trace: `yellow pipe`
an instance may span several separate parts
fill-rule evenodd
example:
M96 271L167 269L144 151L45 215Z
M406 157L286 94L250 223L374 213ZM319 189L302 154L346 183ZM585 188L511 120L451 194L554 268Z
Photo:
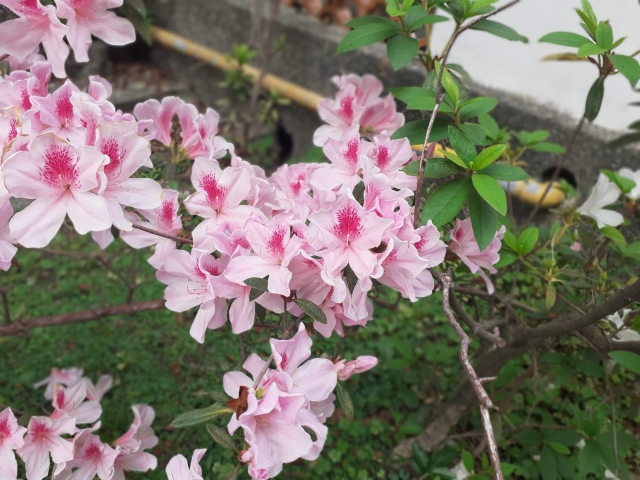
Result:
M197 43L185 37L176 34L170 31L155 26L150 29L154 41L164 46L196 58L223 70L232 70L238 68L238 62L217 51ZM318 102L323 99L323 96L267 72L263 77L262 85L269 90L273 90L307 108L317 110ZM260 77L261 70L250 65L243 65L243 71L257 83Z

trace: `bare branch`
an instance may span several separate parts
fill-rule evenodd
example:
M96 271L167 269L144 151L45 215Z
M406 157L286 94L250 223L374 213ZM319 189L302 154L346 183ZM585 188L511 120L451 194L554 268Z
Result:
M137 224L133 224L133 228L134 228L162 237L173 240L179 243L186 244L193 244L193 240L185 238L174 236L145 227Z
M457 315L472 331L477 336L491 343L500 347L504 347L507 343L503 339L485 330L482 325L474 320L464 309L460 304L452 291L449 297L451 306Z

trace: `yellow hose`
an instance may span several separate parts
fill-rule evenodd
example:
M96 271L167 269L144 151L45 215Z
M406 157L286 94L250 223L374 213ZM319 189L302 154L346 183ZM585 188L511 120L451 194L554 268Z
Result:
M217 51L207 47L167 30L155 26L150 29L154 41L164 46L201 60L223 70L231 70L239 68L237 61ZM318 102L323 99L321 95L292 83L270 73L266 73L261 84L269 90L273 90L307 108L317 110ZM258 82L261 73L260 69L249 65L243 65L243 72L251 77L254 82Z

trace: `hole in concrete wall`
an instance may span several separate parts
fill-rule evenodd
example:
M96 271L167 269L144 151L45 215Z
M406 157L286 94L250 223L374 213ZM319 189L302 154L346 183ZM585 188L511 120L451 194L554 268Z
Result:
M150 46L137 35L136 41L129 45L108 48L108 58L111 62L118 63L130 63L135 62L146 63L151 61L151 55L150 57L151 50Z
M560 179L564 179L568 183L575 188L577 187L577 183L575 175L567 169L561 168L558 177ZM543 181L546 181L551 179L556 168L556 166L549 168L543 172L541 176Z
M293 151L293 137L284 127L279 121L276 126L275 135L275 140L278 145L278 157L277 159L278 165L282 165L288 160L290 159Z

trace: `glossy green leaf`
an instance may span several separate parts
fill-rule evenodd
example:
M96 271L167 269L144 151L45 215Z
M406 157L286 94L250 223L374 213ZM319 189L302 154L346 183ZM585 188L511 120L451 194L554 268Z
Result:
M534 150L549 153L553 153L562 154L566 151L564 147L558 144L553 143L549 142L540 142L528 148Z
M393 27L397 26L397 23L393 21L388 18L380 16L362 16L353 19L346 24L347 27L354 28L362 27L363 26L374 23L386 24Z
M636 186L636 182L629 178L621 175L617 172L605 169L601 172L606 176L619 187L622 192L626 194L632 191Z
M408 138L411 144L423 144L424 142L427 129L429 123L429 119L422 119L406 123L392 134L391 138L394 139ZM436 118L428 140L430 142L437 142L448 137L448 132L449 122L441 118Z
M527 180L530 178L525 171L520 168L504 163L498 163L496 164L490 165L482 170L482 175L487 175L496 180L501 180L505 182L516 182L520 180Z
M469 178L463 178L450 181L441 186L434 192L429 197L421 214L421 224L426 224L429 219L438 227L452 220L460 211L464 205L470 189L471 182Z
M621 38L614 42L610 49L611 51L618 47L620 45L625 41L627 37L621 37Z
M466 170L446 159L440 158L431 158L426 161L424 176L427 178L443 178L452 175L460 174L466 172Z
M407 12L404 20L407 27L413 32L423 25L431 24L448 21L448 18L438 15L428 15L423 7L419 5L413 5Z
M143 0L124 0L123 4L129 6L135 10L140 16L145 17L146 17L147 13L147 9L146 8Z
M506 215L507 211L507 201L505 192L496 180L484 174L473 174L472 179L473 185L482 198L498 212L502 215Z
M445 67L442 77L442 85L446 92L454 108L457 106L460 99L460 91L458 85L450 73ZM436 62L436 73L440 74L439 73L440 64Z
M610 50L613 43L613 35L611 27L607 22L601 22L597 25L596 32L596 40L598 45L606 50Z
M235 442L226 430L214 424L210 423L206 427L208 432L215 442L222 446L223 448L235 451L239 450L238 449Z
M497 123L490 115L487 114L478 116L478 122L483 129L490 138L495 138L499 135L500 131L499 125Z
M406 104L408 104L413 101L423 99L434 99L435 104L435 92L421 87L395 87L395 88L388 89L393 96Z
M475 160L477 156L476 149L473 142L469 138L454 127L449 127L448 132L449 140L458 157L460 157L466 165Z
M465 467L469 472L473 471L474 461L472 454L467 450L463 450L462 453L462 461Z
M546 35L539 39L539 42L555 44L556 45L579 48L583 45L588 43L592 43L590 39L581 35L569 32L554 32Z
M500 158L500 157L506 148L506 145L493 145L480 152L477 156L474 162L474 170L481 170L487 167Z
M341 384L339 381L336 385L337 397L341 408L345 416L350 419L354 417L354 410L352 401L348 393Z
M591 123L598 116L602 103L604 95L604 85L605 77L599 77L594 83L591 88L588 94L586 102L585 111L585 116Z
M586 477L587 474L594 472L596 468L602 460L602 454L599 445L594 440L587 440L585 445L581 450L578 456L578 461L580 474Z
M506 245L515 252L519 251L518 245L518 241L514 234L509 230L506 230L504 234L503 240Z
M461 104L458 112L461 118L464 119L475 117L485 114L493 110L498 103L498 100L487 97L475 97Z
M327 319L325 314L319 306L312 302L308 300L304 299L294 299L296 305L306 314L314 320L326 325Z
M475 188L472 188L469 197L469 211L474 235L479 247L480 251L484 251L495 237L497 222L497 217L496 212L493 207L488 204L480 195Z
M250 300L252 301L256 299L265 292L268 291L268 281L266 277L264 278L249 278L244 281L245 285L249 286L251 287L250 296Z
M539 236L539 232L538 228L534 227L530 227L523 231L520 235L518 239L517 248L518 253L525 255L529 254L532 251L536 244Z
M435 109L435 92L428 90L424 90L432 95L427 94L413 99L407 104L407 110L416 110L431 111ZM439 107L439 112L446 113L452 113L453 111L449 105L443 101Z
M409 63L418 51L418 40L407 36L403 34L397 34L388 40L387 45L387 54L394 70L397 70Z
M580 25L583 27L583 28L589 35L595 41L595 36L597 24L596 26L597 22L593 20L580 9L576 9L576 11L584 23Z
M608 50L597 45L592 43L589 43L584 45L579 48L577 54L579 57L583 57L597 55L604 53Z
M584 13L590 20L594 25L597 24L597 18L589 1L590 0L581 0L581 4L582 10Z
M613 149L619 148L626 145L638 142L640 142L640 132L635 132L637 133L632 133L624 135L610 142L608 146Z
M498 22L490 20L484 20L473 25L470 29L483 31L508 40L513 41L520 41L524 43L528 43L527 37L520 35L512 28Z
M634 88L640 79L640 63L635 58L623 55L609 55L610 61L619 72L626 77Z
M609 356L618 363L630 371L640 375L640 355L632 352L622 351L612 351L614 352L609 352Z
M364 25L353 30L346 35L338 46L337 53L342 53L384 40L398 33L402 29L398 24L392 25L385 23L376 23L378 22Z
M605 236L610 239L619 246L624 247L626 246L626 242L625 238L619 230L614 227L610 226L606 226L600 229Z
M564 445L560 443L556 442L547 442L547 444L550 448L559 453L562 455L570 455L571 451Z
M467 164L461 159L456 155L452 153L447 151L442 151L443 155L449 160L455 164L463 169L467 170Z
M545 446L542 450L540 454L540 459L539 463L540 473L543 480L558 480L558 471L555 458L553 452L550 448Z
M486 138L486 133L483 128L479 125L472 123L465 123L459 126L463 133L472 140L475 145L483 145Z
M181 414L172 421L171 427L176 428L182 428L209 422L220 416L227 414L233 413L236 411L222 403L215 403L215 404L203 409L194 410Z

